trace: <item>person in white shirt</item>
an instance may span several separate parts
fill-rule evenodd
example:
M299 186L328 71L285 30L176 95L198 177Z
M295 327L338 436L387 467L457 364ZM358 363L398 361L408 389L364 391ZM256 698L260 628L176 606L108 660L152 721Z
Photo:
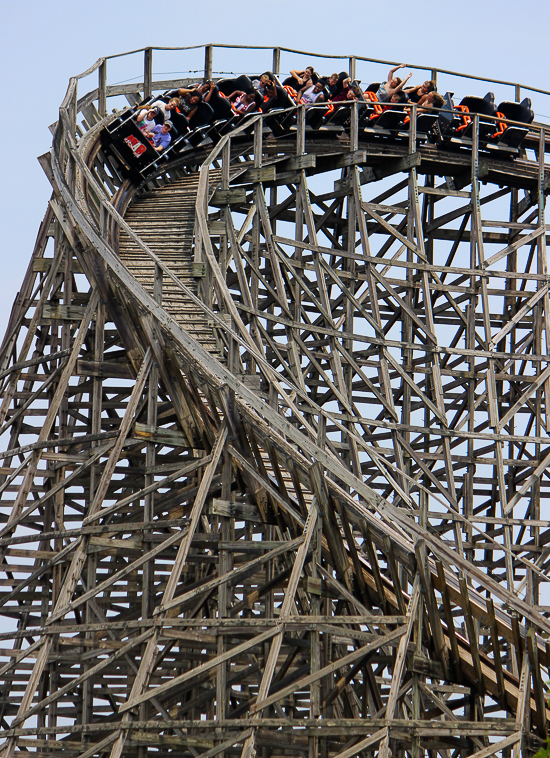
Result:
M312 85L308 83L299 91L297 101L298 104L303 104L306 108L318 102L324 102L325 98L323 92L323 84L319 80L316 84Z
M156 124L155 120L160 110L156 107L150 107L140 110L135 118L138 127L142 132L148 131L153 128Z
M153 103L153 107L157 107L163 114L165 118L165 120L170 118L173 112L178 112L178 108L180 107L181 103L180 99L176 97L170 99L168 103L166 103L162 100L158 100Z

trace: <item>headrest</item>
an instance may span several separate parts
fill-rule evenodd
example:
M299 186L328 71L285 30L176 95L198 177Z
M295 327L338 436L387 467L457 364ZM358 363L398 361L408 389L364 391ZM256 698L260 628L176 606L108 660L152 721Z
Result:
M505 101L499 104L498 111L503 114L505 118L514 121L516 121L528 124L532 122L534 118L534 113L530 107L531 103L531 99L527 98L520 103L509 101Z
M473 96L467 96L462 99L460 103L461 106L466 106L470 112L475 114L492 116L496 115L496 108L494 104L494 97L493 93L488 93L484 98Z

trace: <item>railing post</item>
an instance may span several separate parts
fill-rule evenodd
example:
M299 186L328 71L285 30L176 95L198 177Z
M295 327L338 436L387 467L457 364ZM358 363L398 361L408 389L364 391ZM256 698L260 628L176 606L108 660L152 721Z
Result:
M355 80L356 76L356 58L354 57L350 57L349 60L349 75L352 80Z
M515 101L519 103L520 101L521 103L521 86L518 84L516 84L515 87Z
M410 111L409 134L409 143L408 148L409 156L416 152L417 130L417 104L412 102Z
M277 76L280 72L280 64L281 52L279 47L273 48L273 53L272 72Z
M150 97L152 93L153 70L152 61L152 55L153 51L151 47L147 47L144 52L144 100Z
M437 69L432 69L431 72L431 79L435 84L437 90Z
M68 110L68 115L70 126L71 134L75 140L77 136L76 131L76 123L78 108L78 96L77 91L78 81L76 78L74 81L74 90L73 95L70 102Z
M358 146L359 134L358 127L359 109L358 111L359 101L352 101L351 105L352 107L351 117L350 134L350 152L354 152L358 150Z
M107 62L104 58L99 67L98 74L98 111L101 117L105 117L107 114L106 91L107 85Z
M299 105L297 112L297 131L296 154L299 156L305 153L305 105Z
M208 80L212 78L213 61L213 45L206 45L205 48L204 78Z

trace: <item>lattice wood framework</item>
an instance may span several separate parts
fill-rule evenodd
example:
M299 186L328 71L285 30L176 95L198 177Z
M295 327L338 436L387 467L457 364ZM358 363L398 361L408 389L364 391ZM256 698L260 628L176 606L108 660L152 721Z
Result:
M409 142L364 142L354 117L346 140L309 135L300 112L294 134L275 142L259 115L239 131L164 168L138 193L99 150L100 116L86 97L78 106L74 79L62 107L52 153L40 159L54 190L3 344L1 362L0 570L2 755L133 756L321 756L520 756L536 750L547 730L546 687L550 658L547 590L550 529L548 463L549 316L545 212L545 129L532 126L526 153L514 162L480 157L475 125L471 151L448 153L417 141L412 117ZM80 107L90 130L79 135L74 119Z

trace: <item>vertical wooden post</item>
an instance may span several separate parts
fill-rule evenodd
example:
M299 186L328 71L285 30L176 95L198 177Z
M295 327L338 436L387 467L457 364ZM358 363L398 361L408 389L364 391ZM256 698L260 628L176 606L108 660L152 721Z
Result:
M543 354L547 352L550 341L550 316L549 312L550 302L547 293L536 305L533 312L533 322L535 340L533 344ZM539 134L538 165L538 194L537 198L538 212L538 226L541 231L546 228L545 217L545 206L546 202L545 189L546 174L545 165L545 129L541 128ZM536 424L536 435L542 435L541 430L546 428L549 416L548 403L548 393L550 389L550 384L547 380L537 391L535 396ZM537 239L537 273L546 278L548 272L546 235L542 232ZM535 606L540 603L539 593L540 577L536 573L529 569L527 573L527 592L526 599ZM534 484L531 491L531 511L533 520L541 519L541 507L544 503L544 495L541 491L541 483L539 478ZM530 528L533 543L540 551L540 527L533 524ZM543 452L542 445L538 441L535 447L535 454L541 456ZM538 365L537 373L543 373L543 365ZM537 289L542 289L542 282L537 282Z
M100 434L103 400L103 377L99 376L93 376L91 398L92 403L91 414L91 434L96 435ZM104 359L104 349L106 310L105 304L102 300L98 305L94 327L94 359L98 364ZM83 723L93 723L93 683L91 679L83 684ZM90 487L88 503L88 509L94 498L97 485L101 478L101 466L99 461L91 467L90 478ZM88 562L86 577L87 586L91 587L96 585L97 561L97 556L91 555L92 560ZM95 617L92 602L88 601L85 607L85 622L90 624ZM85 636L86 640L93 640L93 633L88 632ZM91 443L92 451L101 444L97 441ZM83 739L83 744L88 744L89 738Z
M208 80L212 78L213 61L213 45L206 45L205 48L204 78Z
M107 114L106 93L107 81L107 60L103 59L98 71L98 111L101 117L105 117Z
M305 108L303 105L298 108L297 115L297 125L296 127L297 131L296 154L297 156L304 154L305 150Z
M432 69L431 72L431 78L434 82L437 89L437 69Z
M353 81L356 77L356 58L354 57L350 57L349 60L349 76Z
M521 100L521 86L518 84L516 84L515 87L515 100L516 102L520 102Z
M415 244L415 217L417 197L417 187L415 187L415 178L412 168L408 180L409 199L414 197L414 201L410 201L407 217L407 238ZM402 386L403 397L402 402L402 414L403 424L409 425L412 413L411 406L412 395L411 390L407 383L403 381ZM408 153L412 156L416 150L416 121L417 117L416 106L413 102L410 114ZM405 344L410 344L412 340L412 322L408 314L404 314L402 324L402 339ZM409 308L413 308L413 292L414 270L409 268L406 275L408 285L404 297ZM402 364L406 372L412 372L413 351L405 347L402 351ZM406 252L408 264L412 264L415 258L410 247ZM420 507L424 506L420 514L422 524L422 515L429 509L425 498L424 502L420 501ZM410 441L410 434L404 430L403 434L406 440ZM404 461L405 466L410 467L410 460L408 456Z
M147 562L143 568L142 578L141 613L143 618L149 618L153 609L154 599L155 567L154 562ZM158 363L154 362L151 368L148 381L147 424L150 429L154 429L158 422L158 393L159 371ZM152 532L150 527L154 517L155 496L152 492L145 496L143 503L143 519L144 523L143 540L143 549L149 552L152 548ZM162 302L163 278L163 271L156 263L153 286L153 297L160 305ZM154 442L147 442L145 457L146 471L150 471L156 464L156 446ZM144 480L145 487L149 487L154 483L155 475L151 473L146 473ZM141 704L139 711L139 719L147 719L147 704ZM148 751L147 746L138 746L138 758L146 758ZM152 326L154 335L158 327L158 322L153 322ZM145 655L146 643L141 645L141 654Z
M313 548L316 558L311 564L311 579L320 586L321 582L317 569L317 563L321 565L322 525L322 521L320 518L316 526L314 547ZM314 673L322 667L321 656L320 633L316 630L310 633L310 642L311 672ZM321 704L320 700L321 692L319 681L311 685L310 718L313 722L321 716ZM313 615L319 616L321 612L321 599L320 592L316 595L317 589L316 592L311 594L311 609ZM309 758L316 758L319 754L319 740L317 736L309 736Z
M354 152L358 150L359 132L358 127L359 113L358 106L359 104L357 100L351 103L352 107L351 112L350 140L350 152Z
M152 85L153 75L152 60L153 56L152 55L153 51L151 47L147 47L144 52L144 100L150 97L152 93Z
M224 661L217 666L216 688L216 720L225 720L229 702L227 683L227 665ZM222 475L222 500L231 501L232 466L229 454L225 449L223 458ZM234 521L226 516L219 516L219 529L222 542L230 541L234 532ZM221 576L233 569L233 557L230 551L219 549L219 575ZM218 607L218 615L220 619L227 617L229 605L229 594L227 584L220 588ZM217 639L217 654L222 655L226 650L225 636L220 634ZM223 731L221 728L218 732L219 741L223 741ZM219 758L224 758L226 753L222 752Z
M73 95L70 102L68 113L70 124L70 128L72 136L76 138L76 128L77 108L78 96L77 81L75 78L74 83L74 90Z
M279 47L273 48L273 53L272 72L277 76L280 72L280 54L281 52Z

